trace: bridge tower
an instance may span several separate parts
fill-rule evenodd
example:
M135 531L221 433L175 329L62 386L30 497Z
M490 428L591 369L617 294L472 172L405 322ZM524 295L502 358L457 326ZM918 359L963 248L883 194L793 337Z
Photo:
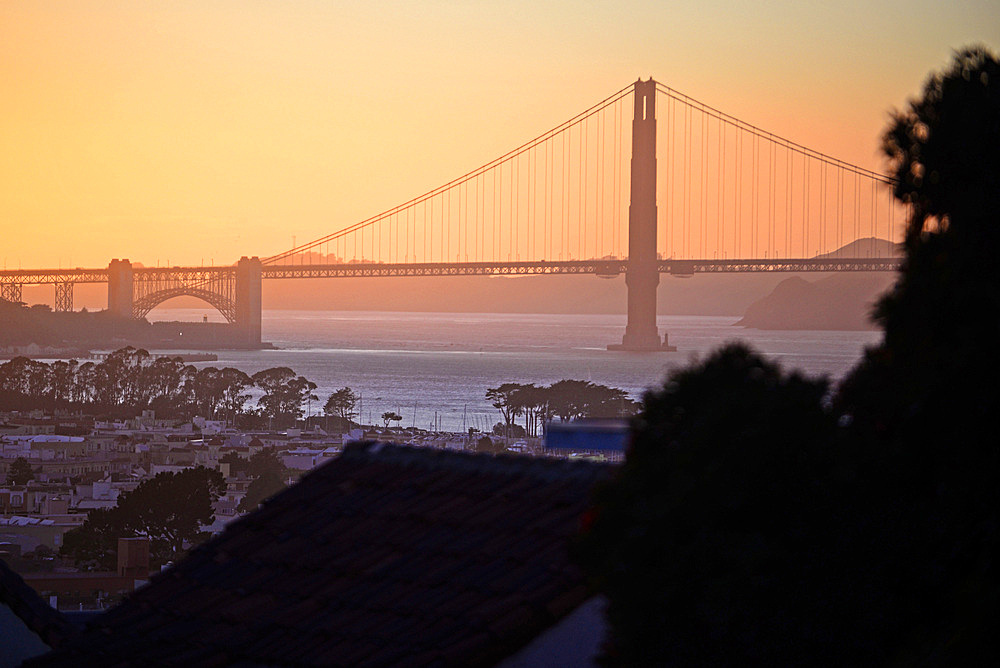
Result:
M627 324L622 343L608 345L608 350L637 351L671 351L677 348L667 345L667 334L661 342L656 325L656 295L659 277L656 247L657 235L656 174L656 117L655 113L656 85L652 78L647 81L638 80L634 85L634 113L632 131L631 185L629 212L629 255L626 273L627 297Z
M133 318L133 268L131 262L127 259L113 259L108 266L108 309L113 315L124 318Z
M237 262L235 289L235 307L236 315L235 324L242 344L251 347L260 347L261 341L261 319L262 315L261 298L262 274L262 261L256 256L249 258L244 256Z

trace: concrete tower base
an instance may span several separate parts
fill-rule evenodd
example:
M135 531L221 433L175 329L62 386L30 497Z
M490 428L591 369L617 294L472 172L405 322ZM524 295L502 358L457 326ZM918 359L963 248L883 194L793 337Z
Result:
M607 344L607 350L612 351L639 352L675 352L678 348L668 343L668 334L664 333L662 343L659 339L658 335L642 339L636 338L630 339L626 334L621 344Z

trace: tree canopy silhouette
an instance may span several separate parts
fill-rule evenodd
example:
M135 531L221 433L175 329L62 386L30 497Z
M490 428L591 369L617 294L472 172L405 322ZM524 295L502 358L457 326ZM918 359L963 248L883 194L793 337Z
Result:
M884 344L868 352L864 361L845 384L840 398L844 410L887 435L916 415L942 420L950 429L958 414L974 413L983 418L997 404L979 390L995 392L1000 353L997 343L1000 332L1000 266L995 256L1000 246L1000 62L983 47L958 52L949 70L930 76L921 96L895 115L884 137L884 149L896 176L895 196L912 207L906 231L904 263L895 286L878 304L876 315L884 330Z
M633 433L633 441L619 477L599 495L598 509L580 552L608 596L615 659L622 665L723 664L744 662L755 656L785 663L804 663L820 645L809 637L819 629L796 621L818 616L816 596L788 596L788 592L817 585L809 570L826 546L816 535L832 520L828 484L835 423L821 405L827 382L787 373L739 343L721 348L703 362L673 375L660 391L648 393Z
M151 550L155 560L162 562L183 556L185 545L206 537L200 527L213 521L212 503L225 491L225 484L220 472L201 467L176 472L163 472L143 482L134 490L119 497L115 507L90 511L83 525L66 533L61 553L74 559L78 565L91 569L109 570L114 568L118 539L122 537L147 536L151 539Z
M866 505L881 511L888 539L884 551L901 564L892 576L896 587L920 592L907 607L914 632L913 657L936 656L959 664L984 651L998 654L992 636L1000 624L1000 577L997 560L1000 529L1000 449L992 427L1000 397L1000 264L995 257L1000 250L1000 60L982 46L958 52L949 69L929 77L921 96L896 115L883 140L897 179L895 195L912 206L905 239L905 260L897 283L878 305L876 314L884 329L884 341L869 352L843 385L836 405L853 423L849 434L854 443L862 443L858 459Z
M18 457L11 463L6 476L6 483L14 485L25 485L34 478L34 473L28 461L23 457Z

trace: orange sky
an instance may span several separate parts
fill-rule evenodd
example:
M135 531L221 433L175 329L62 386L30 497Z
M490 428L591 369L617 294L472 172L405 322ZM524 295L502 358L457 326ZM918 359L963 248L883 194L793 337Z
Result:
M231 263L243 254L267 255L357 221L447 181L574 115L639 76L655 79L765 129L863 166L882 168L876 149L887 111L918 91L928 71L946 64L951 49L974 42L1000 46L1000 9L995 2L677 3L657 2L468 2L368 3L242 0L238 2L0 3L0 261L6 266L103 266L114 256L147 264Z

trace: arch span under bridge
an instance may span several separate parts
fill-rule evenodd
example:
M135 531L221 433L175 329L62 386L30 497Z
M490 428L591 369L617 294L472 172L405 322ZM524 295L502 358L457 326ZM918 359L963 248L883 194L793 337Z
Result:
M56 310L72 310L75 283L108 283L108 309L121 316L141 318L165 300L186 294L206 301L235 326L241 345L261 345L261 283L263 279L524 274L567 274L624 275L628 289L628 320L622 343L608 348L640 351L670 349L656 329L656 293L660 274L779 271L814 272L895 270L900 262L896 254L860 249L851 258L832 252L864 238L897 239L896 222L906 215L892 199L888 177L823 154L742 121L651 80L635 82L566 122L461 177L370 218L268 258L246 257L228 267L134 267L128 260L116 259L103 269L0 270L0 297L20 302L22 285L53 284ZM658 125L657 104L664 108Z

